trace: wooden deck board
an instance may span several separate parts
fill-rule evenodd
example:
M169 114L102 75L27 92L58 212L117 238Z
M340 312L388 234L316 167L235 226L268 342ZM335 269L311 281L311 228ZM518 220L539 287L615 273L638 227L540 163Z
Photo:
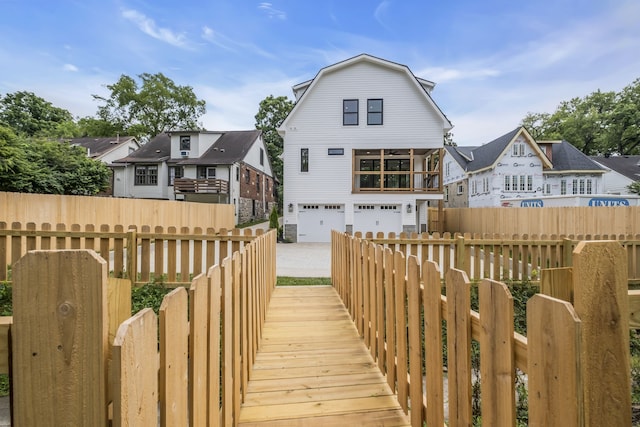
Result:
M347 425L372 426L409 426L410 422L372 359L340 299L332 287L280 287L275 290L268 310L261 343L247 389L246 399L241 408L239 425L245 427L343 426Z

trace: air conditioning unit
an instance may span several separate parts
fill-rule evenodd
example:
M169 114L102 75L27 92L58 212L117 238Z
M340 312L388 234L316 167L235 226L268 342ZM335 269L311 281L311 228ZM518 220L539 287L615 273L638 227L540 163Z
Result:
M181 150L180 155L183 157L189 157L189 151L182 151Z

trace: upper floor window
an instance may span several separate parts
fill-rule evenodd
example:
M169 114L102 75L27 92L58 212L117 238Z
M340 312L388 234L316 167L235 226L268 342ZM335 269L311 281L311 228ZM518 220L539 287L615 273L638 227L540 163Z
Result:
M260 165L264 165L264 151L261 147L260 150Z
M301 148L300 155L301 155L300 160L300 171L303 172L308 172L309 170L309 149L307 148Z
M135 168L135 185L158 185L158 165L136 165Z
M343 102L343 125L358 125L358 105L359 103L357 99L344 99Z
M188 136L180 136L180 149L181 151L186 150L190 150L190 143L191 141L190 136L186 135Z
M383 99L367 99L367 125L383 125Z
M521 157L525 156L525 144L523 143L514 143L512 147L512 156L517 157Z
M567 193L567 181L563 179L563 180L560 181L560 194L562 195L566 195Z
M247 184L250 184L251 180L251 171L248 169L246 169L245 180Z

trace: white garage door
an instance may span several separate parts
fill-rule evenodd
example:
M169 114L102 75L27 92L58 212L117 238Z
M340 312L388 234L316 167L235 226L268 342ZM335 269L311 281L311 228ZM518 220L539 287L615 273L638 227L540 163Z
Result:
M402 219L401 212L402 204L392 204L378 205L370 204L358 204L354 205L354 232L360 231L364 236L366 232L373 232L374 236L378 232L383 232L386 234L390 232L400 233L402 230Z
M340 231L344 231L345 218L343 205L317 204L302 204L298 206L298 242L331 242L331 230L334 229Z

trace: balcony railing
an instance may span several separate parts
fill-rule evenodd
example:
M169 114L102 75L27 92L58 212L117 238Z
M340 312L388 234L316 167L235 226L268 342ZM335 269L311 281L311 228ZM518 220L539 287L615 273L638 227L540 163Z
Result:
M220 194L228 194L229 190L228 181L217 179L202 179L180 178L174 180L174 193L197 193Z

